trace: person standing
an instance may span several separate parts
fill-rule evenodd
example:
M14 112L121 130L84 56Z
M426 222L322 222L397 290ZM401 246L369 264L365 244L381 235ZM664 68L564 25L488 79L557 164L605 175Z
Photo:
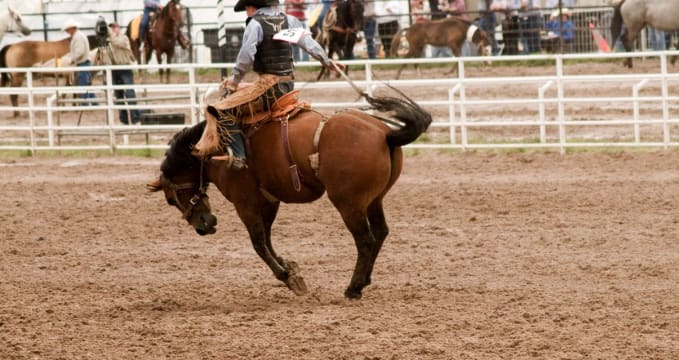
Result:
M70 35L70 48L69 55L73 64L74 64L78 67L88 67L92 65L89 56L90 48L88 38L79 29L79 24L71 18L63 24L63 30ZM76 72L75 74L76 86L91 86L91 72L88 70L82 70ZM80 95L82 99L94 98L94 93L87 91Z
M160 0L144 0L144 6L142 18L140 26L139 33L140 44L144 43L145 36L149 26L150 16L152 12L158 12L163 8L160 4Z
M129 65L135 62L135 58L132 52L130 42L128 37L121 33L121 28L115 21L109 24L110 29L108 38L110 47L110 61L112 65ZM130 69L114 69L112 72L112 81L114 85L134 85L133 71ZM134 89L129 88L125 89L114 89L114 95L116 99L126 105L136 105L136 95ZM119 116L120 122L125 124L132 123L140 123L140 113L139 109L119 109Z
M385 58L390 56L391 43L394 36L399 30L400 27L398 19L402 12L400 8L400 2L397 0L390 0L377 3L375 11L377 16L377 29L384 53Z
M535 53L540 51L540 32L543 26L542 16L540 10L540 0L521 0L519 26L523 48L523 53Z
M491 39L492 55L498 55L499 51L499 48L495 33L497 25L497 16L494 10L495 7L494 4L497 1L491 0L478 0L478 10L480 15L479 20L479 26Z
M364 4L363 30L366 43L366 49L369 59L375 59L376 57L375 39L374 39L377 27L375 7L375 2L371 0L367 0Z

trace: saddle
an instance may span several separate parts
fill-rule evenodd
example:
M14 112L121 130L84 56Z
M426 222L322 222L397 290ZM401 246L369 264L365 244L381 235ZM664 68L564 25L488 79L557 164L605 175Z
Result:
M205 114L207 121L207 125L201 138L194 148L195 155L202 156L208 156L225 151L233 141L232 135L237 132L243 134L247 149L249 146L249 139L264 125L272 121L279 121L281 128L281 140L286 156L294 188L299 192L301 188L299 172L291 153L288 135L288 122L301 112L311 109L310 105L299 98L299 90L292 91L276 99L272 88L279 82L280 78L274 75L262 74L255 83L242 88L223 99L207 106Z

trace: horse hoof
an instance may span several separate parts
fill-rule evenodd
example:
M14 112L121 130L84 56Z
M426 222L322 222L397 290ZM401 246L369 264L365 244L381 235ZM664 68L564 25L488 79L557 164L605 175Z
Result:
M361 299L362 295L361 291L359 289L359 291L348 289L347 289L344 294L346 298L353 300L357 300Z
M282 264L284 268L288 271L289 276L294 276L300 273L300 269L299 266L296 262L292 261L283 261Z
M286 284L287 286L295 295L300 296L304 295L308 293L308 289L306 284L302 276L296 275L292 275L287 278Z

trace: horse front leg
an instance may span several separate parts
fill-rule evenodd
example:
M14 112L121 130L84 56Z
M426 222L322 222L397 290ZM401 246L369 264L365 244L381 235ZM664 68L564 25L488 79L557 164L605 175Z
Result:
M253 247L260 258L267 264L274 274L276 278L284 283L294 294L299 296L307 293L308 289L303 278L299 273L299 267L294 261L286 261L276 254L271 243L271 228L276 216L278 208L278 203L273 204L269 203L263 207L259 216L254 215L242 216L241 217L247 228Z
M630 52L632 51L634 47L634 43L637 37L635 34L628 30L621 38L624 49L625 48L626 52ZM631 57L625 59L624 65L629 68L631 69L633 66L633 61Z

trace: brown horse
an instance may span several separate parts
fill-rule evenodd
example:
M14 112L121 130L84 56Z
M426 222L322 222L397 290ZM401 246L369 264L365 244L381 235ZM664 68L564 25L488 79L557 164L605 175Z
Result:
M408 58L422 57L425 45L440 46L448 46L456 57L460 57L463 44L466 40L471 42L477 46L478 53L483 56L491 56L491 43L487 34L469 21L458 17L449 17L444 19L418 22L413 24L408 28L404 28L394 35L391 47L391 56L395 58L397 57L403 31L408 42L409 49L405 57ZM395 79L399 79L402 71L406 65L402 64L399 68ZM416 70L420 68L415 64ZM454 66L452 71L457 70Z
M156 16L149 26L151 28L146 33L145 39L140 39L134 36L132 30L137 21L133 19L128 25L126 34L130 40L132 50L139 64L147 63L150 58L152 51L155 51L156 59L158 64L162 65L162 55L166 54L166 63L170 64L174 58L175 52L175 46L180 38L180 27L184 25L183 10L180 0L170 0ZM165 72L165 82L170 84L170 69L159 68L159 73L162 81ZM144 46L144 55L142 60L140 47L143 40ZM181 47L186 48L189 44L180 42Z
M373 266L388 232L382 205L383 198L399 177L402 167L402 146L413 141L426 130L431 122L431 115L409 99L365 97L378 111L392 111L396 119L406 125L395 130L367 113L351 110L340 112L328 118L314 111L302 112L288 123L291 158L297 164L302 181L299 190L295 190L286 151L281 138L282 126L277 122L270 122L259 128L249 140L248 168L235 170L221 160L202 160L192 155L192 150L205 130L206 123L202 122L175 135L161 167L161 176L147 186L153 191L163 190L168 203L177 207L200 235L215 233L216 218L211 212L206 193L207 183L214 183L222 194L235 205L236 212L247 229L256 252L272 270L276 278L283 282L297 295L306 293L306 286L294 262L286 261L273 250L271 239L271 229L281 201L288 203L308 203L318 199L327 191L328 197L340 213L345 224L353 236L358 252L357 261L351 281L345 292L347 298L360 299L362 289L370 283ZM318 166L312 166L312 159L316 159Z

